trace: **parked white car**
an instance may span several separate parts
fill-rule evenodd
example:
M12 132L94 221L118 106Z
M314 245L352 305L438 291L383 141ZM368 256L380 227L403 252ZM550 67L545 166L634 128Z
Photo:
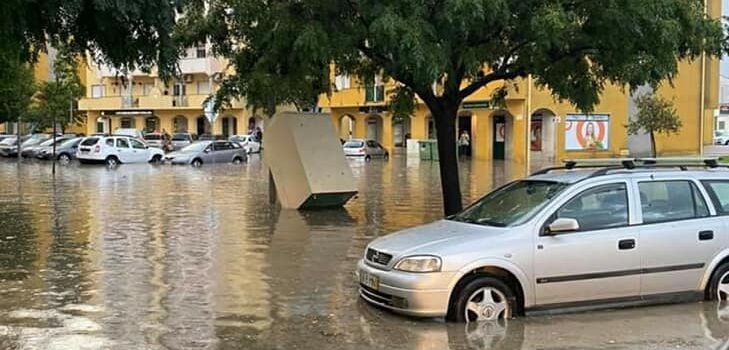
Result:
M119 128L114 131L114 136L126 136L138 139L143 140L143 133L139 130L132 128Z
M105 164L108 166L114 166L124 163L162 162L165 153L160 149L147 146L142 140L131 137L123 136L94 136L85 138L79 146L76 156L80 163L85 164Z
M229 138L229 141L235 142L241 145L245 149L247 153L259 153L261 150L261 144L256 140L254 136L250 135L234 135Z
M715 134L714 140L714 144L719 145L729 145L729 131L716 131Z

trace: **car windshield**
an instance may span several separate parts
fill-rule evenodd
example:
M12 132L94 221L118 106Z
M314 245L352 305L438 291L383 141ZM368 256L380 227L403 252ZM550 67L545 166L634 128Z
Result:
M60 143L59 148L69 147L73 146L77 141L78 143L79 138L73 138L63 141L64 142Z
M54 141L52 138L42 142L39 146L44 147L48 146L52 146L54 142Z
M174 134L172 138L173 141L185 141L189 140L189 138L187 134Z
M449 218L450 220L490 226L503 227L515 226L523 223L530 219L569 184L556 182L523 180L512 183L487 195L460 213Z
M350 141L344 144L344 148L361 148L364 146L364 142L360 141Z
M30 138L22 143L21 146L24 147L37 145L47 140L45 137L36 137L34 136Z
M0 140L0 144L5 145L14 145L16 140L15 136L10 138L7 138L1 141Z
M195 143L187 146L181 149L181 152L200 152L204 150L209 144L210 143L205 142L201 142L199 143Z

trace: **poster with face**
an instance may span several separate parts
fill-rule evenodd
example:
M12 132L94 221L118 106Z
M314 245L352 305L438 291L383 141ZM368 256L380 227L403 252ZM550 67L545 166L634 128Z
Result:
M571 114L566 117L565 133L566 151L598 151L609 150L610 117L606 114L593 114L589 115L579 114Z
M531 124L530 147L531 151L542 151L542 132L543 128L541 119L532 120Z

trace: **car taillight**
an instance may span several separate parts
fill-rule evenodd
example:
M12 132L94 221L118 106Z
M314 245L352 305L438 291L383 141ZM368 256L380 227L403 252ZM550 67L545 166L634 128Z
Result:
M97 144L94 149L95 154L96 153L100 153L101 149L100 145Z

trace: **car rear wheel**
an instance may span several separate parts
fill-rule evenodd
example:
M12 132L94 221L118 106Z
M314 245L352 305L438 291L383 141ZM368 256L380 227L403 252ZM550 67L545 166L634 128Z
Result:
M235 157L233 160L233 164L241 164L243 163L243 159L239 157Z
M505 283L498 279L491 277L479 277L467 282L456 297L448 316L449 319L458 322L467 323L487 321L497 321L510 319L516 306L516 298L514 293Z
M203 163L201 159L197 158L199 159L194 159L191 163L192 166L196 168L197 168L201 167Z
M64 165L69 164L71 161L71 156L65 153L63 153L59 155L58 158L59 163L60 163Z
M161 162L162 160L162 156L160 155L156 155L152 157L151 163L155 163L156 164Z
M729 141L728 139L725 143L726 146L729 146Z
M120 163L118 159L114 156L109 156L111 157L106 158L105 162L106 166L111 167L115 167L119 165Z
M708 300L715 300L721 302L729 302L729 262L721 265L713 274L707 296Z

